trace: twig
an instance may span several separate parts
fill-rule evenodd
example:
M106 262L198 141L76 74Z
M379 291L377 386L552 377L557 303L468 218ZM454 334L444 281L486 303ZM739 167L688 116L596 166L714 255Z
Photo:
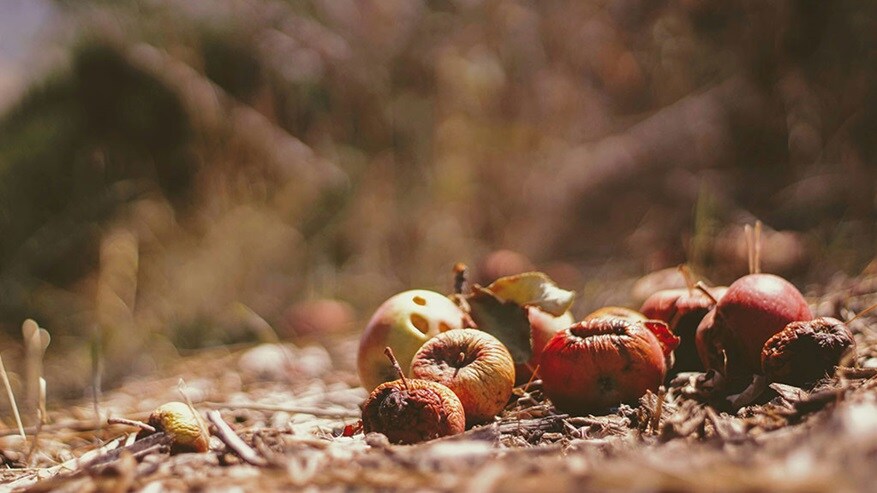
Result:
M538 362L536 366L533 370L529 379L525 385L522 390L525 394L528 390L530 386L536 377L540 368L540 364Z
M215 435L228 447L238 455L241 459L250 464L259 467L263 467L268 465L267 461L259 455L237 435L223 419L218 411L212 410L207 412L207 419L214 425L215 431Z
M0 356L0 378L1 376L6 389L8 398L10 402L19 432L22 439L26 440L26 436L19 412L9 380L8 375L2 360L2 356Z
M146 423L139 421L123 418L113 417L107 418L107 424L118 424L125 425L138 428L147 432L151 434L157 432L157 429L150 425Z
M854 316L854 317L844 323L849 324L877 308L877 303L874 303L861 311Z

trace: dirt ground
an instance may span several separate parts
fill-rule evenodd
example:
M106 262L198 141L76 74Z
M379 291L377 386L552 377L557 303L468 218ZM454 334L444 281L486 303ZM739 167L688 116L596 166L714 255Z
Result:
M380 434L363 435L359 427L359 405L366 396L354 371L355 338L346 335L321 347L271 344L213 349L186 356L161 375L133 380L99 398L52 409L44 426L26 429L26 441L8 424L0 441L5 469L2 473L3 488L15 491L122 491L391 490L462 491L582 491L872 491L877 453L877 335L874 331L877 315L864 315L850 324L859 348L855 364L807 389L775 384L754 404L735 411L724 402L703 402L690 392L694 374L678 377L660 395L647 394L636 407L624 405L606 416L571 416L558 413L542 394L539 380L517 388L504 412L493 423L473 428L462 435L411 446L393 446ZM136 441L137 428L106 424L108 416L145 420L150 410L164 402L186 399L205 416L215 410L245 445L237 447L213 425L209 452L171 455L163 432ZM874 302L873 279L847 281L810 300L817 313L848 319Z

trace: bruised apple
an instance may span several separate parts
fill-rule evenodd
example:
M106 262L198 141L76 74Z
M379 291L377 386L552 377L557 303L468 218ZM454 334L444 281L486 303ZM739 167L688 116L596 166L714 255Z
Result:
M634 402L649 390L656 391L663 381L666 373L665 357L675 346L661 342L653 331L663 332L662 337L672 337L664 323L657 321L646 321L615 317L598 317L577 323L557 333L544 349L541 364L541 372L544 391L559 410L573 414L583 414L600 411L623 403Z
M392 444L413 444L441 437L462 433L465 429L465 413L459 398L447 387L437 382L414 379L403 378L383 383L373 390L363 406L362 414L363 428L366 433L376 432L383 433Z
M462 310L447 297L439 293L426 290L410 290L398 294L390 298L379 307L369 321L360 340L357 358L358 371L362 385L368 390L372 390L380 384L398 378L395 369L387 359L384 352L386 347L391 347L403 368L409 367L414 355L426 340L442 332L463 327L465 316Z

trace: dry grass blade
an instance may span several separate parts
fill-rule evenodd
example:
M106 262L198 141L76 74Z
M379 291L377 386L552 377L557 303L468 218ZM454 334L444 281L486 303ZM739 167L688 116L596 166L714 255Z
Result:
M7 372L3 363L2 356L0 356L0 377L2 377L7 394L21 438L26 440L26 436L19 412L8 376Z

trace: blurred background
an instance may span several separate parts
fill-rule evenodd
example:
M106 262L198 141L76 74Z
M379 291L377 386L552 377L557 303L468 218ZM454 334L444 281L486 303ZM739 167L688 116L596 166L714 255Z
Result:
M548 2L517 0L160 0L122 1L4 0L0 7L0 346L10 368L21 358L21 321L31 317L52 333L46 370L52 396L83 396L99 354L106 385L153 370L193 349L274 338L332 346L337 337L356 333L383 298L414 286L450 292L454 262L466 262L480 283L519 270L543 269L563 287L579 291L578 314L605 304L636 304L637 278L685 262L713 283L727 283L747 271L743 224L765 221L763 267L811 290L870 272L876 252L877 4L865 1L615 0Z

